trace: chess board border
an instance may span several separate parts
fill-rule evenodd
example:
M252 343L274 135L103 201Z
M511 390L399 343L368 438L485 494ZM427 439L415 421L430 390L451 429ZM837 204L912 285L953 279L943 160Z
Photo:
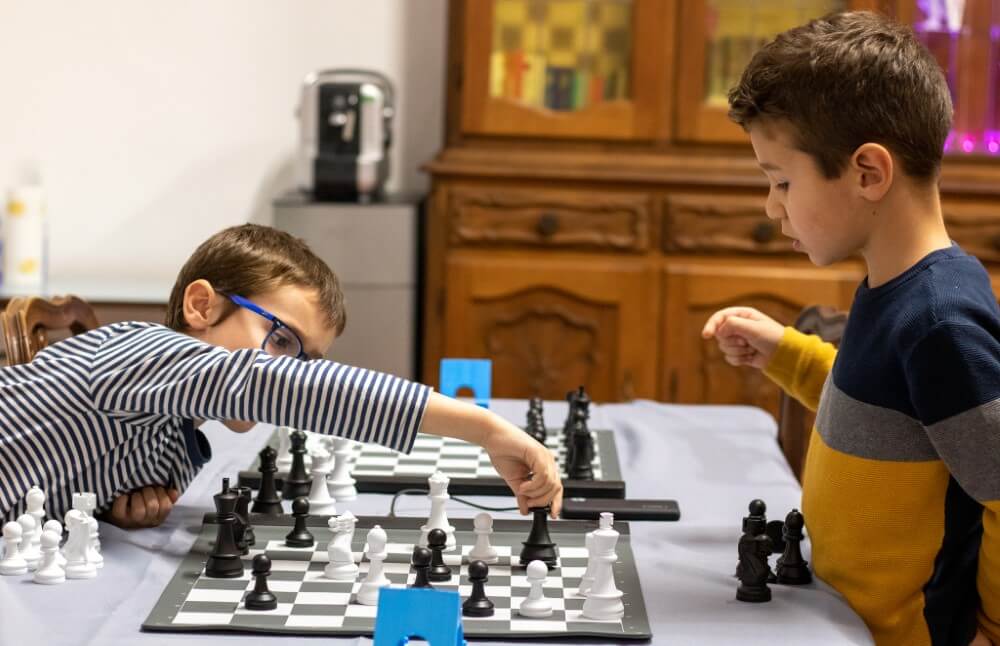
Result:
M340 637L373 635L373 628L353 626L328 627L316 626L238 626L203 624L174 624L173 619L181 609L200 577L216 534L215 513L205 514L201 530L194 544L163 591L140 628L147 632L237 633L272 634L276 636L319 635ZM564 641L597 638L618 641L650 640L652 636L635 560L631 547L628 522L614 522L614 528L621 534L616 549L619 558L615 565L616 584L626 601L626 614L621 622L624 632L601 631L602 622L594 622L594 630L576 629L569 631L496 630L507 624L477 621L472 618L463 618L465 637L469 639L539 639ZM364 531L377 524L388 532L402 530L418 533L426 519L414 517L392 517L360 516L358 520L354 543L364 543ZM562 520L549 522L550 533L556 542L571 540L576 548L582 546L585 533L597 528L597 523L589 521ZM494 533L517 533L527 537L531 526L531 520L494 519ZM292 516L269 516L251 515L251 524L256 528L292 528ZM472 519L449 519L457 531L472 534ZM326 517L309 517L307 523L309 527L326 529Z
M613 431L600 429L591 431L595 434L595 450L599 453L604 477L598 480L581 480L563 479L564 496L568 497L625 499L626 495L626 486L623 480ZM393 494L403 489L427 488L427 476L352 474L359 493L374 493ZM460 495L510 496L511 492L506 483L499 477L451 477L448 488L449 494ZM240 471L238 475L238 485L249 487L256 491L260 486L259 458L255 458L249 469ZM276 485L280 492L283 483L284 470L276 473ZM267 444L277 449L278 437L276 429ZM549 428L549 434L562 434L562 429Z

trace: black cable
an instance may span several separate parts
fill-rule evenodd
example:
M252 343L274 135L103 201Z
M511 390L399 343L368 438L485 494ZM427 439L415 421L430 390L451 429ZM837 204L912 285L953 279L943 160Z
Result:
M406 488L396 492L391 501L388 517L395 517L395 506L399 497L403 495L425 495L429 494L429 489L411 488ZM492 507L478 504L452 495L451 499L468 506L487 511L503 512L512 511L518 511L519 507Z

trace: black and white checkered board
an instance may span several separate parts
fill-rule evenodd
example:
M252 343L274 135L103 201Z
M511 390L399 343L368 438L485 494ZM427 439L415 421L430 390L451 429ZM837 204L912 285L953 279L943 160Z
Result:
M322 577L327 560L326 549L331 532L316 518L310 518L311 530L318 542L312 548L290 548L283 545L292 524L292 517L253 517L256 545L244 559L244 576L232 579L205 578L203 569L217 530L209 514L198 539L144 623L144 631L230 631L293 634L370 635L374 632L376 607L359 605L352 600L369 566L361 557L367 531L376 523L386 530L389 540L385 572L394 585L401 586L414 580L408 561L425 519L359 517L352 546L361 572L356 582L335 582ZM554 615L543 619L524 618L515 611L528 592L525 569L517 564L521 543L529 533L531 521L496 519L491 541L500 554L500 562L491 566L485 592L497 607L492 618L462 618L465 636L497 638L565 638L598 637L617 639L650 639L651 633L630 542L627 523L615 523L620 533L614 570L617 587L623 592L624 616L621 620L597 621L581 616L584 599L575 593L586 566L585 533L597 527L594 523L581 521L550 521L550 535L558 547L560 562L549 574L542 591L553 602ZM467 578L467 553L474 541L471 519L452 519L458 548L444 558L457 574L450 583L434 583L436 589L457 590L464 600L472 590ZM250 573L252 557L265 551L273 562L268 585L278 598L278 609L271 611L249 611L241 601L254 584Z
M352 476L359 492L391 493L410 488L427 488L427 478L438 470L450 478L449 493L457 495L510 495L510 490L494 469L485 451L479 446L455 439L419 433L410 454L405 455L379 445L355 443L354 447ZM564 480L565 495L569 497L625 498L625 485L622 479L613 432L608 430L591 431L594 438L595 456L593 462L594 480ZM565 465L565 451L561 429L550 429L545 444L554 452L561 470ZM239 485L258 489L260 480L259 460L255 459L249 469L239 473ZM278 439L276 432L268 443L277 449ZM280 470L276 475L279 485L286 472ZM315 442L316 435L310 433L309 447Z

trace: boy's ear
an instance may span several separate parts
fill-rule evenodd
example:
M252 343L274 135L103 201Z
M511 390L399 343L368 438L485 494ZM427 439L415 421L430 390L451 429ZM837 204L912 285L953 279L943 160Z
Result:
M203 330L209 328L218 317L219 306L217 293L209 282L203 279L199 279L192 282L185 288L183 300L183 313L185 321L188 327L194 330Z
M880 201L886 194L892 185L894 174L894 162L891 154L884 146L874 143L865 143L856 149L850 160L850 168L857 178L856 187L861 197L872 202Z

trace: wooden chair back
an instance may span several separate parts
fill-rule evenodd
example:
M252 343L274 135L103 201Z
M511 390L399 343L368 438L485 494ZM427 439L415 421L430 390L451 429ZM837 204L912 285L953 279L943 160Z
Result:
M38 352L50 343L52 334L60 333L64 336L75 335L97 328L99 324L93 308L83 300L75 296L65 296L48 300L38 297L20 297L12 299L0 316L0 325L8 365L15 365L30 362Z
M778 440L788 462L797 478L801 479L809 439L816 415L795 399L782 391L780 398L780 411ZM847 313L828 306L816 306L804 308L794 324L794 328L806 334L816 334L825 341L836 344L841 341L847 320Z

